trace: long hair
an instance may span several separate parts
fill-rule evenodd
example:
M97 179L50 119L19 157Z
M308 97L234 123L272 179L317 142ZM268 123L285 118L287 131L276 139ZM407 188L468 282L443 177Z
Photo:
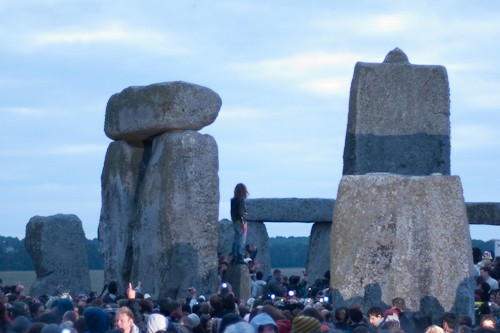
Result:
M235 188L234 191L234 197L242 197L246 199L249 194L246 187L243 183L238 183Z

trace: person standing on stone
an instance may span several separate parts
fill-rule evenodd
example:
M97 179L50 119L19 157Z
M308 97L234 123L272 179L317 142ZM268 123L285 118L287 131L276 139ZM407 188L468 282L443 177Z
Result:
M245 264L244 257L244 247L246 240L247 230L246 213L246 209L245 200L249 194L246 187L243 183L238 183L234 190L234 196L231 200L231 218L233 223L234 233L234 239L232 249L232 254L234 262L241 264Z

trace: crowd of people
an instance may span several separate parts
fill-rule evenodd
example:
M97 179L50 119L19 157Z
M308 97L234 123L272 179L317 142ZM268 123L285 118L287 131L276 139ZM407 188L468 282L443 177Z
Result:
M333 308L330 296L329 276L327 271L324 277L309 284L305 270L302 276L285 277L279 269L275 269L268 278L260 271L254 273L250 299L242 299L233 293L231 286L224 278L222 267L220 291L214 295L198 295L195 287L189 289L185 298L175 300L168 298L154 300L148 293L142 293L140 282L134 289L130 283L126 291L119 292L116 282L110 281L100 296L96 293L73 295L61 292L51 295L27 296L22 285L2 287L0 307L0 333L208 333L315 333L319 332L376 333L496 333L500 315L500 297L498 286L500 267L500 258L491 259L491 253L485 253L475 262L476 282L476 316L458 315L450 312L444 313L441 322L433 323L429 317L422 316L418 318L407 313L404 299L396 297L389 308L373 307L365 309L358 304ZM256 249L247 247L251 251Z
M130 283L127 289L121 292L114 281L107 284L100 295L96 293L73 295L59 291L53 295L40 295L33 297L26 295L22 285L4 287L0 279L0 333L227 333L316 333L323 332L356 333L497 333L500 316L500 298L498 281L500 277L500 257L495 258L490 252L473 249L474 271L476 280L475 299L476 312L473 317L466 315L459 316L450 312L445 313L439 322L432 322L431 317L424 315L417 316L407 313L404 299L396 296L388 308L374 307L365 310L360 304L352 304L348 307L341 306L334 308L332 304L329 271L325 273L324 278L309 282L305 269L302 274L285 277L279 269L275 269L270 276L265 277L256 260L257 248L251 244L245 244L247 231L245 199L249 195L246 186L241 183L236 185L231 205L231 215L234 227L234 238L231 256L219 257L220 286L218 293L213 295L198 295L195 286L189 289L185 298L175 300L170 298L154 299L147 293L142 292L140 282L134 289ZM232 286L224 277L229 265L247 265L252 279L250 299L243 299L232 292Z

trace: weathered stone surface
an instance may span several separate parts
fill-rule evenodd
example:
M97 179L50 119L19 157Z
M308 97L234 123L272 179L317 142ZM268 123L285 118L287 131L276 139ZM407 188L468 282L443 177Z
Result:
M208 88L193 84L180 81L176 81L142 86L136 86L127 88L111 97L107 104L104 130L107 136L114 140L141 141L164 132L182 130L199 130L215 121L222 104L221 100L218 94Z
M105 282L113 280L117 282L120 293L124 292L130 280L131 276L133 245L132 241L133 229L137 207L136 203L137 189L141 170L141 164L145 150L142 144L135 146L123 141L111 142L108 148L101 177L101 191L102 203L100 221L98 230L99 248L103 258Z
M88 261L86 253L86 240L81 221L76 215L60 214L46 217L36 216L31 218L26 227L26 233L24 244L27 251L31 256L37 277L30 290L31 296L37 296L45 293L51 295L56 291L63 292L69 292L73 295L91 290Z
M310 198L312 199L286 198L270 198L268 199L250 199L246 200L247 210L247 220L251 221L272 222L331 222L331 213L333 209L334 200L330 199Z
M362 303L365 308L382 302L388 305L393 297L403 297L410 311L420 311L437 322L444 310L473 316L473 280L470 235L459 177L445 176L411 177L386 174L371 174L363 176L344 176L341 181L335 205L332 229L331 258L331 284L339 289L334 297L336 304Z
M232 245L234 238L234 233L233 222L227 219L222 219L224 220L219 221L219 238L217 251L218 255L230 255L232 251Z
M312 227L310 236L307 261L308 282L313 284L316 279L323 279L326 271L330 270L330 257L331 235L331 230L332 226L331 223L315 223Z
M251 279L247 265L235 264L231 264L228 268L225 275L226 280L231 284L232 290L235 294L240 300L246 300L251 297Z
M258 249L256 260L261 264L257 271L261 270L264 274L264 276L268 276L271 272L271 264L269 248L268 242L269 238L265 224L261 222L255 222L249 221L248 224L247 240L246 243L256 245ZM247 210L248 212L248 205Z
M213 137L192 131L183 131L164 134L155 138L137 201L138 217L133 236L134 249L133 254L132 281L142 281L144 289L155 297L170 297L174 299L184 297L189 287L195 286L200 293L207 294L216 293L218 285L217 262L219 190L217 145Z
M355 67L351 87L348 122L344 152L344 162L343 175L364 174L374 172L387 172L406 175L429 175L435 173L450 175L450 109L448 77L444 66L411 65L402 51L398 49L388 54L384 63L368 63L358 62Z

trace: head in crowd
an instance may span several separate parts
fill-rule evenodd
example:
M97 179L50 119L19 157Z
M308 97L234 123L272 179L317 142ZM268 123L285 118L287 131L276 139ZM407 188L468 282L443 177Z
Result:
M405 301L403 298L397 297L392 300L392 307L397 309L401 312L403 312L406 310L406 306Z
M442 326L445 331L448 332L454 332L456 325L457 327L458 322L458 318L455 313L450 312L446 312L443 316L443 322Z
M155 333L158 331L162 330L167 331L168 321L166 317L160 314L151 314L148 319L147 324L147 333Z
M272 317L266 313L258 313L250 322L250 323L254 328L255 332L260 333L278 333L278 327Z
M110 318L104 309L95 307L89 307L85 309L83 315L85 324L87 328L87 331L92 332L107 332L110 328Z
M376 327L378 327L383 321L383 312L381 308L376 306L375 307L371 307L368 311L368 316L370 323Z
M494 329L492 330L496 329L496 320L494 316L488 314L480 317L480 321L479 326L483 328Z
M445 333L443 329L443 328L440 327L436 325L430 325L425 331L425 333Z
M335 311L335 320L340 323L347 323L347 322L349 318L349 312L348 308L344 307L338 307Z
M299 315L293 319L292 326L292 333L310 333L317 332L320 330L321 324L317 319L312 317Z
M116 327L120 329L123 333L128 333L132 332L134 324L134 317L133 313L130 308L126 307L122 307L120 308L119 308L115 315Z
M255 333L254 327L249 323L244 321L239 321L241 322L231 324L225 328L224 333Z

